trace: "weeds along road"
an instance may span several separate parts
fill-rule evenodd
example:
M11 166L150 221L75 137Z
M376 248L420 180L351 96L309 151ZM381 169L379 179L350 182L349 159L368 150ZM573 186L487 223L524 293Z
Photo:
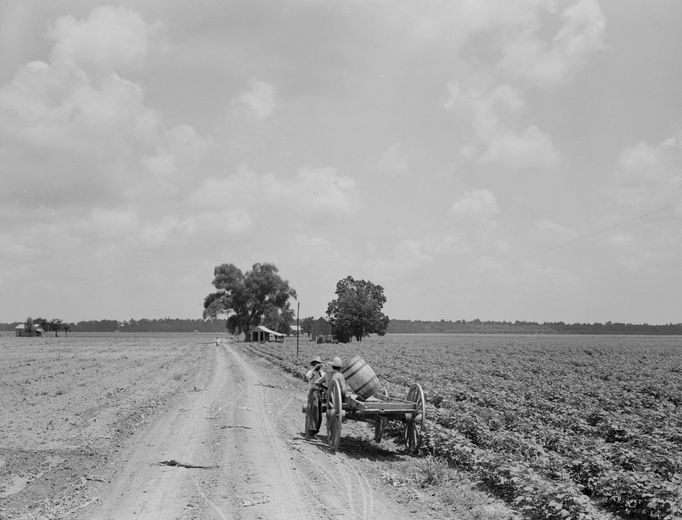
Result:
M367 462L340 452L331 455L323 441L324 426L319 439L308 442L303 439L303 387L271 366L240 351L239 345L227 343L214 350L215 359L199 376L193 391L188 392L172 409L139 434L117 477L95 504L80 515L82 519L314 519L385 519L421 517L407 510L383 493L381 483L365 475Z

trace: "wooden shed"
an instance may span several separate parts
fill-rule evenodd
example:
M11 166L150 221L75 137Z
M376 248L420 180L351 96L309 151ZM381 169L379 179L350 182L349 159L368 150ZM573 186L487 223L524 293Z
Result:
M27 330L26 325L24 324L20 324L15 327L15 335L18 337L30 337L39 336L39 337L43 335L45 331L40 326L36 326L33 330Z
M331 323L323 318L320 318L312 322L310 336L312 340L316 340L319 336L327 337L331 338L333 333Z
M273 331L263 326L259 325L251 329L249 336L251 342L269 342L273 341L278 342L283 342L285 335L281 333Z

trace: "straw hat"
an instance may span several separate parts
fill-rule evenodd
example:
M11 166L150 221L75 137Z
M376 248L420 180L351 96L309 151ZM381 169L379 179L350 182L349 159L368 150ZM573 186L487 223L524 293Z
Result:
M322 361L319 355L317 355L312 358L309 365L322 364Z
M337 357L334 357L331 363L332 368L341 368L342 364L343 364L340 357L336 356Z

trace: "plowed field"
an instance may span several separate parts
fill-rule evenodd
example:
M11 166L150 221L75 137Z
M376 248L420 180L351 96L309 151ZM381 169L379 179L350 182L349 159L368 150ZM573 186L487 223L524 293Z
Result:
M563 336L389 335L346 345L300 343L302 360L319 353L326 359L338 354L346 360L358 353L373 367L392 395L404 396L408 385L416 381L424 387L431 419L424 443L427 451L467 473L528 518L636 518L674 520L682 517L682 338L630 336ZM253 345L253 350L295 373L302 373L295 355L295 343Z
M477 490L473 482L432 458L414 457L389 439L379 446L372 441L373 429L365 423L344 422L340 449L333 454L326 444L326 431L307 441L303 435L304 417L300 410L306 395L306 384L251 351L248 344L224 342L217 349L212 338L200 335L113 335L35 338L0 337L0 519L58 520L198 519L354 519L391 520L395 518L438 519L453 518L506 520L517 516L500 501Z

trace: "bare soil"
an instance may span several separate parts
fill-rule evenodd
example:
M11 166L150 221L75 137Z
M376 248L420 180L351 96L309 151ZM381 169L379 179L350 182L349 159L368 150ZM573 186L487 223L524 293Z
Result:
M371 440L373 432L369 425L348 421L343 424L340 448L335 454L327 448L324 427L315 440L303 439L305 384L242 349L238 343L223 343L219 348L206 344L170 351L143 347L127 353L117 349L55 353L10 356L1 390L6 390L0 424L0 518L120 519L139 518L184 519L364 519L425 518L500 519L516 517L508 508L477 490L467 478L427 458L413 457L389 439L378 445Z

